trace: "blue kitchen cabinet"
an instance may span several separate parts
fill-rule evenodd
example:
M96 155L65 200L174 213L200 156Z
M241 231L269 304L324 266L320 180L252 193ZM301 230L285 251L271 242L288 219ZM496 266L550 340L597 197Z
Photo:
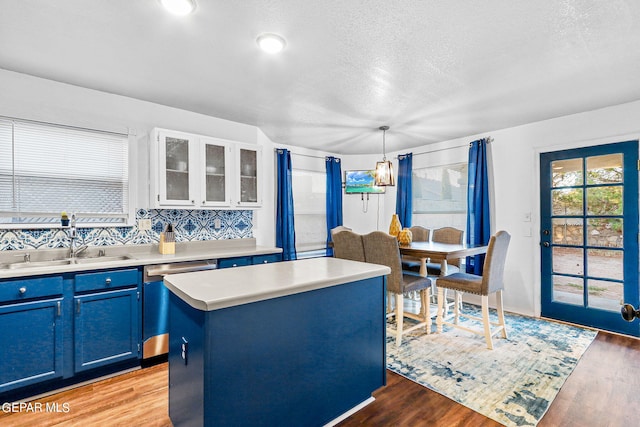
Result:
M218 268L226 268L243 266L259 264L263 264L282 261L282 255L280 252L275 254L269 254L249 256L227 258L223 258L218 261Z
M242 256L244 257L239 257L223 258L218 260L218 268L227 268L243 266L252 265L252 256Z
M252 257L252 264L264 264L283 261L282 260L282 255L281 253L278 253L274 254L256 255Z
M62 277L44 277L25 280L11 280L0 282L0 345L3 355L0 365L0 393L63 376L63 363L64 345L63 338L64 318L62 314L63 301Z
M75 373L140 357L141 323L139 276L137 269L81 274L77 274L75 282L76 289L88 292L74 295L74 365Z

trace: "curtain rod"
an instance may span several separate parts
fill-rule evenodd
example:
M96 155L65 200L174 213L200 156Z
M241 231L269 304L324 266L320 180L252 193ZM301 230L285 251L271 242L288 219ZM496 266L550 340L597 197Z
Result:
M293 155L306 157L313 158L321 159L325 160L325 159L330 156L317 156L305 154L298 153L292 152L290 150L290 154ZM274 148L274 152L277 152L278 150L282 150L282 148Z
M416 153L413 154L413 156L417 156L427 154L455 149L465 147L467 147L471 145L471 143L467 143L469 144L466 144L450 147L438 149ZM486 137L488 138L484 138L488 144L489 143L493 142L493 137ZM399 158L396 155L395 159Z

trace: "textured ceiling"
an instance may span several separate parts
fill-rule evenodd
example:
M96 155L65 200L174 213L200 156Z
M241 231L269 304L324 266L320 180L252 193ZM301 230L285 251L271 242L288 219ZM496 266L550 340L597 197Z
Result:
M198 0L197 13L181 19L167 14L155 0L0 0L0 68L157 103L258 126L275 142L347 154L381 152L380 124L392 126L387 135L387 151L394 151L640 99L640 2L636 0L580 1L487 0L483 1L275 0ZM278 57L261 53L254 38L262 32L276 32L287 38L287 47Z

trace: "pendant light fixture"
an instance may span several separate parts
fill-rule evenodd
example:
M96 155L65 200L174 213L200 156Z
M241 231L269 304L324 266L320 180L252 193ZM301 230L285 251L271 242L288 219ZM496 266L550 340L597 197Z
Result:
M376 163L375 176L375 186L395 186L393 171L393 166L392 162L386 159L386 150L385 143L386 131L389 130L389 126L380 126L379 129L383 131L383 157L382 161Z

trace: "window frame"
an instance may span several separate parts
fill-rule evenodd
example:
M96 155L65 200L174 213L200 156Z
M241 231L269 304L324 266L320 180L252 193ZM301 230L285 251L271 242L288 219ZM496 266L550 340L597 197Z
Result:
M315 249L310 249L301 251L297 248L298 243L296 240L296 250L298 258L301 259L310 257L323 256L326 254L326 236L325 237L325 241L321 243L324 245ZM292 167L292 178L295 171L301 172L305 172L311 174L317 174L324 177L325 180L324 193L325 198L323 211L325 220L324 224L324 228L326 232L326 214L327 216L326 207L326 171L322 171L316 170L309 168L300 168ZM296 212L295 205L295 195L294 198L294 222L297 215L311 215L313 214L303 214Z
M466 214L468 208L466 207L467 199L467 190L465 190L465 195L464 199L465 209L461 210L453 210L431 211L417 210L416 208L417 204L415 203L416 197L416 192L412 190L412 217L414 214L423 215L436 215L459 214ZM428 169L445 168L449 166L466 165L468 168L468 163L462 161L460 162L451 163L443 164L437 164L423 167L413 168L412 173L412 186L415 185L415 171L419 170Z
M125 142L127 151L126 166L127 173L126 200L127 206L122 213L112 213L98 214L78 213L71 211L67 211L69 217L75 213L78 227L91 228L135 227L135 196L137 172L133 166L137 157L137 152L135 143L135 135L129 131L125 133L54 123L4 116L0 116L0 120L11 122L12 130L16 122L69 130L112 135L122 137ZM0 218L49 218L53 220L46 222L30 222L0 223L0 230L14 230L27 229L31 230L63 228L60 221L60 212L56 211L49 212L45 210L36 212L30 211L18 211L0 210ZM88 222L82 220L93 218L123 218L122 222ZM15 164L11 173L15 175Z

